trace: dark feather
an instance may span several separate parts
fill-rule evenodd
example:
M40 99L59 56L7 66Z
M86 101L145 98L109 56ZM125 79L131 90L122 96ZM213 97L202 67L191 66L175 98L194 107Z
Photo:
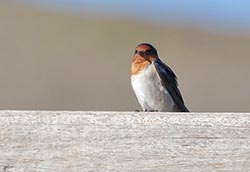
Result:
M178 85L177 78L173 71L165 64L158 58L154 61L154 65L158 73L163 85L167 90L171 96L174 101L176 105L177 111L185 112L189 112L189 111L184 104L184 102L180 92L178 88Z

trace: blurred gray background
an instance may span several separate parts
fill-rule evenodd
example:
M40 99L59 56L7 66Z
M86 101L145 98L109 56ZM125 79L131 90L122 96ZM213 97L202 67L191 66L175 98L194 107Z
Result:
M106 0L101 2L86 0L56 0L52 1L46 0L17 0L8 1L2 0L0 6L0 109L21 110L111 110L132 111L140 108L130 86L130 66L135 46L142 42L152 43L158 50L161 59L169 65L177 75L181 91L187 106L191 111L214 112L250 112L250 106L250 7L250 3L246 1L207 0L201 1L196 0L180 1L118 1Z

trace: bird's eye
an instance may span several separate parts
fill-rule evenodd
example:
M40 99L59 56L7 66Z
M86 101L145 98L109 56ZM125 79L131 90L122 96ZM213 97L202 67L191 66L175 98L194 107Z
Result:
M139 51L138 54L143 57L144 55L145 57L145 52L143 51Z
M134 54L137 54L138 52L136 49Z
M146 55L150 55L154 52L150 49L148 50L146 50L145 53Z

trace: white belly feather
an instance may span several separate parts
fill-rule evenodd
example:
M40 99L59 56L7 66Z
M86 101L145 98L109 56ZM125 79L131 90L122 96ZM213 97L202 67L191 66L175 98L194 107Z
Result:
M160 81L160 79L156 72L156 70L153 64L151 64L138 74L134 75L131 76L131 83L134 91L138 100L144 111L146 110L149 111L174 111L174 102L171 96L168 92L162 85Z

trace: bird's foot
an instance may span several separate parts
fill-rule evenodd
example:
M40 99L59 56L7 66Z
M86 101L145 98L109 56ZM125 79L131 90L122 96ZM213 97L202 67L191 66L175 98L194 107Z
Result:
M158 110L147 110L146 108L145 112L158 112Z

